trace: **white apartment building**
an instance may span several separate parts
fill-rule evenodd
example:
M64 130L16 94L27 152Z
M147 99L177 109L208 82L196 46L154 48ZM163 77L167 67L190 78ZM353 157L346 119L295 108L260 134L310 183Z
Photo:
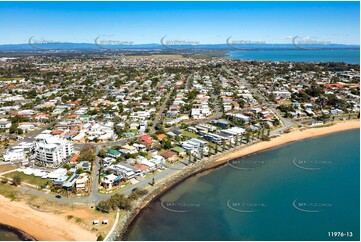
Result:
M40 134L35 137L34 146L35 151L36 155L35 160L40 163L46 166L56 166L62 162L73 153L73 145L70 141L63 139L57 137L49 134Z

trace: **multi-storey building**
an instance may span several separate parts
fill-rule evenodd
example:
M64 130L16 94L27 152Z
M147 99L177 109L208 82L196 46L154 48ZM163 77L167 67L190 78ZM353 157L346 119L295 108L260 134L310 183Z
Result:
M35 153L36 153L35 160L41 164L47 166L54 166L58 165L63 162L66 158L70 157L73 152L73 145L70 141L48 134L40 134L35 137L34 145Z

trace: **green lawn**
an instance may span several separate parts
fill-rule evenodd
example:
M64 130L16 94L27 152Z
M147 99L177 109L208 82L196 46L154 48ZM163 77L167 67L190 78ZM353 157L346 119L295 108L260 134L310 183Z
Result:
M44 185L42 184L46 183L47 179L43 179L40 177L33 176L31 175L27 175L21 172L16 171L7 174L4 176L11 178L15 175L19 175L22 179L21 181L27 183L37 186Z
M193 138L197 138L200 136L194 133L183 130L181 131L183 136Z

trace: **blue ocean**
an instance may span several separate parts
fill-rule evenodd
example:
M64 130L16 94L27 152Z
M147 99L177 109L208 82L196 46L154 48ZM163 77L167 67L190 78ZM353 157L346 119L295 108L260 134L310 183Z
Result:
M360 49L337 49L333 50L329 49L317 50L304 50L300 49L286 50L280 50L246 50L232 51L225 57L232 59L247 60L270 61L277 61L282 62L286 61L297 62L343 62L351 64L360 64Z
M124 239L129 240L245 240L302 240L306 241L313 240L321 241L354 240L360 240L360 199L360 129L333 134L289 144L244 158L234 160L218 168L198 174L186 180L173 188L146 207L134 221Z

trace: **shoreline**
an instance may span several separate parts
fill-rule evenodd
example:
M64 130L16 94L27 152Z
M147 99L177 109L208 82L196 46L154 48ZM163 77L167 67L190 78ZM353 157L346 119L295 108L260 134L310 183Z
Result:
M294 142L315 138L322 136L355 129L360 129L360 120L352 120L337 122L330 126L322 127L312 127L301 130L302 129L296 129L288 133L284 133L279 136L273 138L269 141L262 141L256 142L247 146L241 146L232 148L224 153L218 154L213 157L208 157L205 162L200 162L197 167L190 167L190 169L186 169L177 176L169 178L169 181L166 180L160 187L154 189L143 199L139 203L129 215L124 218L118 225L118 230L113 235L109 236L111 240L123 240L125 235L128 233L129 229L140 214L142 210L148 206L152 202L185 180L191 177L210 170L215 169L227 163L228 161L262 152Z
M43 241L60 241L81 240L96 241L96 235L72 222L66 220L65 216L56 214L37 211L33 209L25 203L11 200L0 195L0 219L1 223L12 228L15 230L20 231L29 236L34 240Z
M10 232L14 234L18 237L19 240L24 241L35 241L37 240L23 231L16 228L12 226L7 225L2 223L0 223L0 229L2 229Z
M243 146L232 148L224 152L200 160L196 163L191 164L186 168L161 181L151 188L148 194L136 202L133 209L127 213L124 217L120 218L114 231L107 236L109 240L122 239L127 233L129 229L140 213L150 203L181 183L188 178L218 167L224 165L227 161L251 155L294 142L339 132L360 128L359 120L350 120L348 121L338 122L333 125L325 127L315 127L302 130L296 129L292 131L273 138L269 141L259 141ZM25 234L36 240L81 240L96 241L96 234L89 231L68 220L64 216L57 214L36 211L26 204L22 202L12 201L0 195L0 219L1 223Z
M218 167L222 165L231 160L236 159L243 157L252 155L285 145L295 142L314 138L331 134L345 131L355 129L360 129L360 124L359 120L352 120L348 121L338 122L333 125L324 127L313 127L302 130L298 129L281 135L273 138L269 141L261 141L246 147L237 147L235 152L229 153L224 154L224 156L216 161L209 164L205 167L206 170ZM346 127L345 124L349 124Z

